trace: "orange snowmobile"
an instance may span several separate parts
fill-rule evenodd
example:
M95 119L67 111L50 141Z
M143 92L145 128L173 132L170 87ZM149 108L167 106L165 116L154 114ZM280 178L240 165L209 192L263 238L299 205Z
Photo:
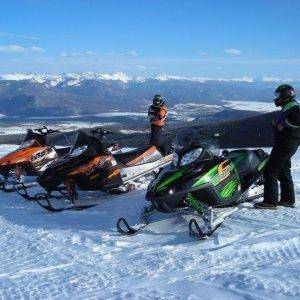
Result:
M46 191L31 197L26 193L20 195L29 200L36 200L41 206L50 211L55 212L66 210L81 210L95 205L76 205L77 195L76 190L112 192L125 192L134 189L134 183L137 179L163 167L171 162L172 155L168 155L164 156L160 150L153 146L148 146L125 153L113 154L109 151L102 141L103 137L112 133L99 128L91 131L92 135L87 135L84 131L79 131L73 147L68 155L52 163L36 180ZM65 208L54 208L50 202L50 198L68 198L73 204ZM61 195L57 196L53 192L57 192ZM47 204L43 204L45 200ZM99 134L98 138L95 137Z
M20 184L23 186L31 186L35 184L33 182L25 184L28 175L32 182L32 177L41 174L52 162L65 155L70 151L71 147L56 148L53 146L47 144L46 138L49 134L58 133L58 130L49 129L45 126L34 130L28 129L25 137L19 148L0 159L0 174L3 176L0 179L0 190L7 192L12 192L16 190Z

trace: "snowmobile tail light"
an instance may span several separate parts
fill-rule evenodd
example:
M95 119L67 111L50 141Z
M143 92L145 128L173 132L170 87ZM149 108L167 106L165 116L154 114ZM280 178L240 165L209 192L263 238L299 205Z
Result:
M175 152L173 152L172 164L175 166L177 166L178 165L179 157L177 153Z
M88 147L87 145L83 145L83 146L78 147L72 150L71 154L70 155L71 158L77 157L78 156L84 152L87 148Z
M195 149L189 152L183 156L180 162L180 166L186 165L191 163L197 159L201 154L202 152L202 148L199 148Z

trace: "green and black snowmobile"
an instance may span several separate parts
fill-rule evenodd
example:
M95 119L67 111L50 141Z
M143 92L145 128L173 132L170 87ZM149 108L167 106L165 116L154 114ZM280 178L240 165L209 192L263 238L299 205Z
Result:
M172 212L176 209L190 207L205 223L201 227L196 219L192 218L189 223L190 234L203 238L210 236L224 220L228 216L236 210L239 203L252 200L262 196L263 190L261 186L263 171L269 155L261 149L251 150L246 149L229 151L224 150L220 156L219 134L198 133L195 129L190 127L177 130L172 163L164 168L150 184L145 198L151 202L151 207L146 209L142 215L142 221L136 228L130 227L124 218L119 219L117 225L118 231L123 234L132 234L147 225L146 216L156 210L160 212ZM219 214L215 215L218 209Z

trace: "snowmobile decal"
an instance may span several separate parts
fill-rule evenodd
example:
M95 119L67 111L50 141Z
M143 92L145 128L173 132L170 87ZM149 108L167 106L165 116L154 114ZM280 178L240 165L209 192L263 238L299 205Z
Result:
M202 185L211 181L213 177L214 178L217 174L218 170L218 165L214 167L203 176L195 182L192 186L192 187L196 187Z
M212 179L212 183L215 187L216 186L229 177L232 169L232 165L228 159L218 166L218 172Z
M264 168L265 167L268 160L268 158L267 158L261 162L258 167L258 171L260 171L261 172Z
M158 185L156 189L158 192L163 190L171 183L175 181L182 176L183 173L187 170L187 166L184 166L176 172L171 176L164 181Z
M234 193L235 192L237 187L238 187L239 183L238 179L234 179L236 180L231 181L227 184L225 186L222 190L221 193L220 193L223 198L231 197Z

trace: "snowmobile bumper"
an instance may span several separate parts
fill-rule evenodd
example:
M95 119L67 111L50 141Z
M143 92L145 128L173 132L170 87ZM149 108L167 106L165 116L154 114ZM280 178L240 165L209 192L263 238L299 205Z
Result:
M150 190L146 193L146 200L152 202L155 208L161 212L171 212L176 208L182 206L182 203L189 194L192 193L198 192L200 188L198 187L193 187L195 188L191 188L185 189L181 191L176 191L173 189L169 189L168 194L160 195L159 196L154 192ZM210 188L209 184L205 184L201 186L201 190L205 190L208 191L209 196L208 200L205 194L205 197L201 197L203 202L208 202L209 199L213 199L212 201L216 201L214 200L217 199L217 195L214 191L214 190Z

